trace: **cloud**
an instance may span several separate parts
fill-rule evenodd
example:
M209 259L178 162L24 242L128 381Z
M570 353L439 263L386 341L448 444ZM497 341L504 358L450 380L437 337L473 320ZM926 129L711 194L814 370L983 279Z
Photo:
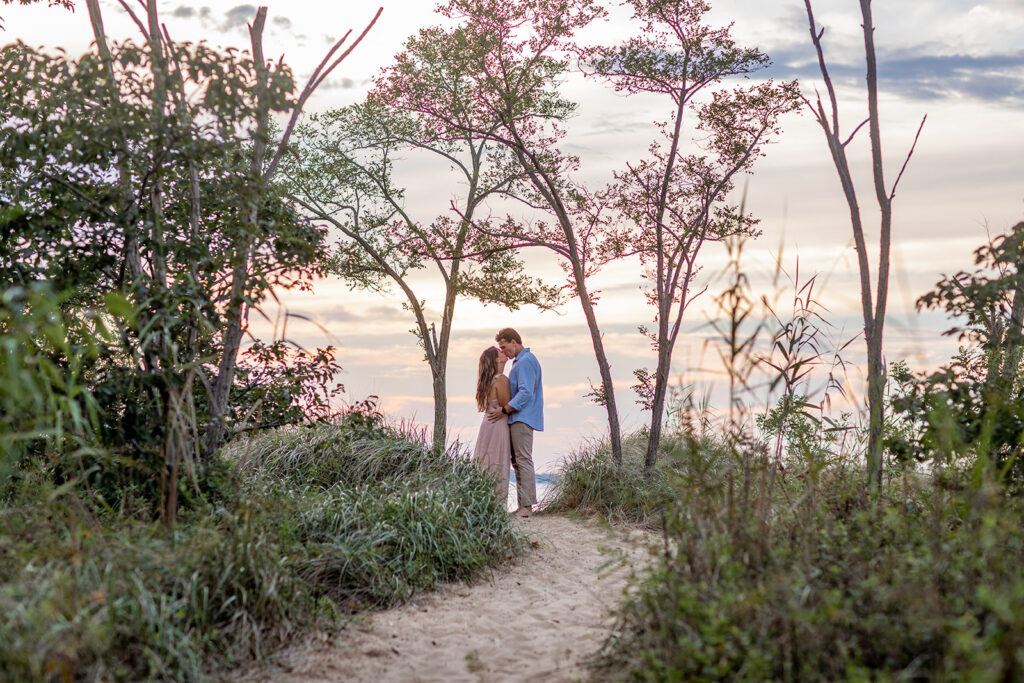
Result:
M356 84L354 80L350 78L339 78L335 79L330 79L323 82L318 86L318 90L326 91L337 90L348 90L354 88Z
M222 15L215 15L212 9L208 6L203 6L198 9L198 16L204 28L226 33L246 28L249 23L255 18L257 11L257 6L249 4L235 5ZM197 11L192 7L182 5L173 11L173 16L181 18L191 18L195 16Z
M1024 107L1024 50L1008 53L985 55L955 54L927 54L927 45L887 53L878 53L879 88L915 100L931 100L962 99ZM776 54L776 61L766 74L778 78L801 78L811 80L820 78L818 63L807 57L807 51L800 49ZM835 60L828 64L830 74L836 85L857 86L863 83L865 71L864 62Z
M312 302L302 302L306 305L295 307L288 312L291 317L303 317L322 323L338 322L343 323L379 323L387 321L413 321L412 315L397 306L382 304L378 304L361 307L342 304L330 305L321 307ZM359 331L366 334L366 328Z
M248 4L245 4L236 6L228 11L225 16L225 21L222 26L222 30L229 30L247 25L256 15L257 10L256 6Z
M879 87L883 91L917 101L964 100L1024 107L1024 53L1017 38L1024 23L1024 5L1018 0L937 0L879 10L876 17ZM820 82L821 76L814 49L808 36L805 10L797 4L784 11L777 11L765 22L772 30L758 35L758 43L773 59L773 65L761 73L774 78L798 78ZM862 87L866 76L859 13L834 1L821 0L816 23L825 30L823 43L831 77L838 87Z

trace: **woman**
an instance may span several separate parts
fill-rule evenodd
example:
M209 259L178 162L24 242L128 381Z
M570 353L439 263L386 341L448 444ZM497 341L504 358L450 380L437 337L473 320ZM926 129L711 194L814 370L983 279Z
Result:
M493 476L495 480L495 489L501 504L505 505L508 496L509 474L511 463L511 447L509 427L506 420L490 421L485 415L479 430L474 452L474 457L481 469ZM509 379L502 373L508 359L498 347L489 347L480 355L476 399L478 410L484 412L493 407L504 407L511 398Z

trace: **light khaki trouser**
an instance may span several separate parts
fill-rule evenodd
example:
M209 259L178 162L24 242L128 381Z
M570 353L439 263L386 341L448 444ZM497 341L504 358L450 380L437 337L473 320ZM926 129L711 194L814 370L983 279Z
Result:
M512 454L511 458L517 485L517 495L519 507L527 507L535 505L537 500L534 464L532 456L533 446L534 429L525 423L521 422L515 422L510 425L511 444Z

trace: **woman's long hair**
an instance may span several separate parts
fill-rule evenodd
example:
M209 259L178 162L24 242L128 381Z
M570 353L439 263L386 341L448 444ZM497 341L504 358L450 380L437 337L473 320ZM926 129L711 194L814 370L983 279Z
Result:
M479 364L478 379L476 391L476 398L478 411L484 411L487 406L487 398L492 384L495 377L498 373L498 366L497 361L499 353L499 348L491 346L484 350L479 359Z

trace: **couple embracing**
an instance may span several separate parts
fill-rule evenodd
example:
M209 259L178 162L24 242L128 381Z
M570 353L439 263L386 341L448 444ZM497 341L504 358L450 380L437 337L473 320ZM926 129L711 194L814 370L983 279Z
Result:
M478 410L486 412L479 431L473 456L482 469L495 477L498 499L503 505L507 498L510 467L514 469L517 486L518 509L513 513L521 517L529 517L536 502L536 485L533 460L533 443L534 431L543 431L543 394L540 364L529 348L524 347L519 333L511 328L503 328L496 336L497 347L489 347L480 356L476 399ZM513 359L512 369L507 377L504 372L508 359Z

